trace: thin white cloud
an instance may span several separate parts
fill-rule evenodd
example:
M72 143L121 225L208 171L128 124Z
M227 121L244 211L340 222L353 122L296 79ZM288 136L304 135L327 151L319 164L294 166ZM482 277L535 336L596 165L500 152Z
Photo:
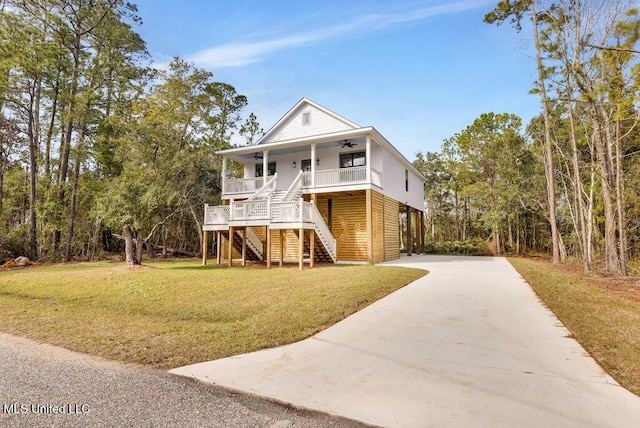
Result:
M291 35L269 40L250 42L236 42L222 45L200 51L186 58L202 67L217 69L227 67L237 67L262 61L269 54L286 49L290 49L330 40L349 35L353 35L378 30L392 25L422 20L433 16L457 13L474 9L495 3L495 0L466 0L453 3L446 3L399 14L386 14L368 15L347 23L309 32Z

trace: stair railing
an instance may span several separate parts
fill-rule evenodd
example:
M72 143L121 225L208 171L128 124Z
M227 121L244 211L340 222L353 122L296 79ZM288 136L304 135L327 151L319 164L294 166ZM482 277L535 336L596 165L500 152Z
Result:
M303 171L301 170L285 193L281 200L281 201L286 202L292 201L298 196L302 186L302 181Z
M277 173L275 173L265 184L246 200L263 199L267 197L276 190L277 177Z
M256 234L252 227L247 227L246 231L247 244L258 257L262 261L264 258L263 243L259 236Z
M332 260L336 263L337 255L337 243L319 211L313 201L305 203L309 208L309 213L311 221L315 224L315 231L320 239Z

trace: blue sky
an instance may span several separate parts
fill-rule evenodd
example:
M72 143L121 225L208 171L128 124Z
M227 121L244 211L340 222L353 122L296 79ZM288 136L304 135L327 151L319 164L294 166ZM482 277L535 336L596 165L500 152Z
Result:
M480 114L488 112L519 114L525 123L540 110L538 97L528 94L535 77L535 64L531 56L530 41L506 24L499 27L482 23L483 16L495 6L497 0L378 0L304 1L185 0L181 1L137 0L137 6L144 23L138 29L156 63L165 63L176 55L212 72L215 79L233 85L238 92L248 97L249 104L245 113L254 112L265 131L304 96L362 126L374 126L411 161L417 151L438 151L443 141L471 124ZM236 136L235 143L244 142Z

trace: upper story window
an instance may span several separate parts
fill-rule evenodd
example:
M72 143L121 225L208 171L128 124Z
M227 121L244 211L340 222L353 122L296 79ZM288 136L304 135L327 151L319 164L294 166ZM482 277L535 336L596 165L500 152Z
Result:
M307 111L308 112L303 112L302 117L302 126L309 126L311 123L311 112Z
M355 167L366 166L366 154L363 150L359 152L344 153L340 154L340 168L346 168Z
M259 163L255 165L255 177L263 177L263 163ZM276 172L276 162L269 162L268 165L268 176L273 176Z

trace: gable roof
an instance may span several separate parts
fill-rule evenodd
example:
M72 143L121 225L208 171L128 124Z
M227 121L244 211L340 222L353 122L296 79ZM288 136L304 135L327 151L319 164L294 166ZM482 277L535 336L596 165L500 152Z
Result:
M216 154L224 156L237 156L239 162L243 163L242 157L252 156L257 152L263 150L285 150L308 145L312 143L319 144L341 140L371 136L375 142L385 149L424 182L428 181L403 154L372 126L362 127L306 98L302 98L299 102L290 109L255 145L238 147L215 151ZM312 126L300 133L302 114L307 109L319 113L325 126L320 128ZM312 124L318 122L315 116L311 118Z
M303 98L295 105L274 125L269 129L256 145L267 144L275 142L301 138L316 135L326 134L343 131L347 131L361 128L360 126L322 106L306 98ZM307 121L303 124L303 115L307 114Z

